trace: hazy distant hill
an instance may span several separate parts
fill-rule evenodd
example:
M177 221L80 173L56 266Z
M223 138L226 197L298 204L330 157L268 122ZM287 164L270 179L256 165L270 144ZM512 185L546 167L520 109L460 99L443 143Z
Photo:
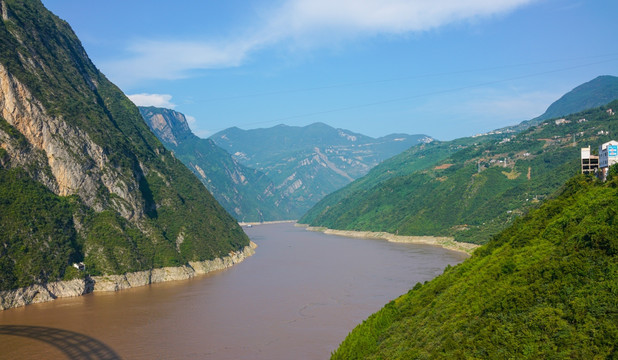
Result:
M376 139L341 129L336 129L321 123L317 123L304 127L280 125L266 129L244 130L237 128L229 128L210 137L215 143L232 154L235 159L247 166L264 172L275 183L275 192L280 192L294 203L294 214L297 218L326 195L342 187L367 173L370 169L384 160L407 149L411 146L423 142L429 142L434 140L424 135L415 135L395 134Z
M411 149L385 162L396 166L375 169L368 175L324 199L300 219L301 223L337 229L380 231L409 235L442 235L455 236L456 240L483 243L492 235L503 229L517 217L551 194L570 177L579 171L579 148L588 145L596 146L613 138L618 134L618 118L606 112L607 108L618 108L618 100L603 107L567 116L567 123L559 124L551 120L516 134L493 135L491 141L482 141L485 136L474 139L459 139L458 149L455 142L437 143L429 160L418 168L397 174L399 167L412 165L403 158L411 154L431 151L431 144Z
M0 6L0 148L0 291L80 276L70 264L83 260L90 275L114 274L184 264L189 261L212 259L243 249L250 241L235 221L204 188L197 178L161 144L144 123L136 106L94 66L68 24L51 13L37 0L2 0Z
M254 222L266 220L285 220L294 218L291 212L291 206L288 199L278 194L273 183L264 173L247 167L241 164L228 153L215 144L212 140L199 138L192 133L183 114L172 110L153 107L139 107L141 114L156 136L197 176L223 207L239 221Z
M558 195L516 222L474 253L471 258L454 267L447 267L442 275L424 284L419 283L406 294L392 301L355 328L333 354L334 359L615 359L617 354L616 342L618 331L618 305L616 293L618 274L618 223L615 218L618 207L618 178L603 185L582 174L567 182Z

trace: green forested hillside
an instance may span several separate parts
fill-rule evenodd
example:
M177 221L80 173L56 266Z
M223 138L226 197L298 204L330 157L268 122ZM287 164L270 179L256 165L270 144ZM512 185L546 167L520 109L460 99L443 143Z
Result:
M618 178L603 184L591 177L579 175L567 182L557 196L518 220L474 253L471 258L454 267L447 267L442 275L424 284L418 284L406 294L392 301L353 330L333 355L334 359L613 359L618 357Z
M433 167L439 162L451 155L468 147L495 140L496 136L484 136L479 138L463 138L450 141L434 141L413 146L405 151L382 162L370 170L367 175L332 193L319 202L305 214L299 221L301 223L313 223L315 220L324 210L336 205L348 197L354 198L359 196L379 184L389 179L409 175L417 171Z
M65 278L72 262L83 259L90 274L113 274L215 258L243 248L250 242L231 216L224 211L192 173L159 142L143 121L136 106L93 65L68 24L50 13L39 0L1 1L3 18L0 22L0 102L0 220L2 227L0 234L0 290Z
M501 140L472 144L452 153L432 166L409 174L387 178L372 187L359 187L354 191L355 182L339 192L346 195L333 201L328 196L299 222L336 229L351 230L382 231L404 235L431 235L454 236L457 240L484 244L494 234L508 226L512 221L555 191L564 182L579 171L580 147L592 145L593 149L618 134L618 123L616 116L606 112L610 108L618 109L618 100L603 107L567 116L568 123L557 123L551 120L516 134L505 134Z

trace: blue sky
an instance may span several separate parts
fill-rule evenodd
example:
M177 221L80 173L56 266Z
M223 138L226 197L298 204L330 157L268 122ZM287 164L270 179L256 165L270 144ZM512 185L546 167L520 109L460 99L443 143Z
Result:
M618 75L618 49L616 45L618 1L608 0L273 0L248 1L228 0L124 1L42 0L48 8L71 25L94 63L136 103L172 108L187 115L194 132L203 138L234 125L246 129L284 124L303 126L318 121L375 137L393 133L425 134L444 140L481 133L538 116L565 92L600 75Z

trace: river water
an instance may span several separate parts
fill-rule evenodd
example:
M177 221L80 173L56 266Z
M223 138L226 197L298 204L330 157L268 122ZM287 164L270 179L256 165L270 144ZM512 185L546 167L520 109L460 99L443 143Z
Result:
M0 359L47 359L51 358L124 359L325 359L355 326L389 301L406 292L416 284L438 276L448 264L454 265L465 259L466 255L427 245L392 243L382 240L348 238L313 232L286 223L255 226L244 230L258 246L255 255L229 269L187 280L158 284L111 293L97 293L75 298L67 298L0 312Z

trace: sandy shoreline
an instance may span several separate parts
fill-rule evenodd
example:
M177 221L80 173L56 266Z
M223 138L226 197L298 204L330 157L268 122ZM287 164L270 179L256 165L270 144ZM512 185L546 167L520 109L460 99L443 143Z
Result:
M243 226L247 226L266 225L271 224L290 223L296 223L296 220L277 220L279 221L275 221L255 222L238 222L238 223L241 227Z
M360 238L381 239L393 242L406 243L423 244L443 247L443 248L464 253L470 255L479 245L469 243L457 242L451 237L417 236L403 236L392 234L385 232L356 231L344 230L336 230L323 227L312 227L298 223L297 226L307 228L305 230L321 232L333 235Z

